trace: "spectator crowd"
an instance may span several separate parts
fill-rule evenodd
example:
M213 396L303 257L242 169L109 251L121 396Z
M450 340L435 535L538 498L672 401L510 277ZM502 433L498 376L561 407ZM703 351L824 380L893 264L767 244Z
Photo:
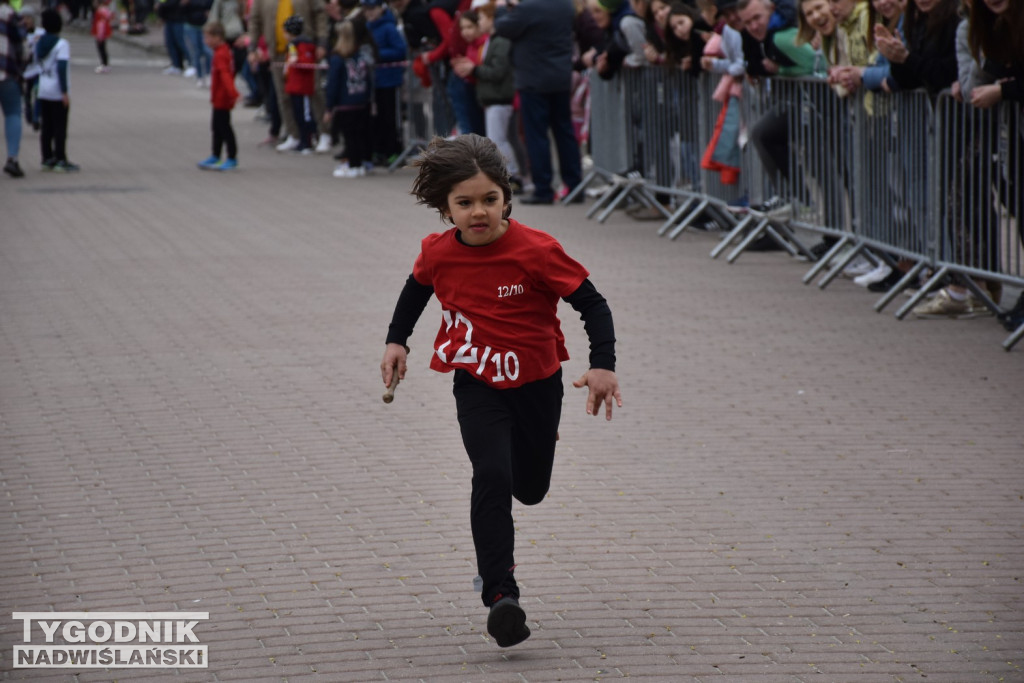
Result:
M164 73L193 77L198 87L210 87L213 52L204 27L216 26L213 45L225 44L219 63L244 83L244 105L259 109L269 127L263 145L284 153L335 155L334 177L354 180L403 154L402 120L413 118L410 93L424 86L444 95L432 111L435 131L444 135L475 133L493 139L504 156L520 203L551 204L583 182L581 149L588 145L588 79L612 79L625 69L655 69L694 75L705 72L717 80L718 119L701 167L721 173L722 182L737 182L741 133L736 104L744 83L803 76L824 77L841 98L860 91L887 93L924 89L933 97L945 89L974 109L1024 105L1024 3L1013 0L399 0L156 0L154 10L159 18L170 63ZM43 169L74 170L63 149L67 128L66 44L49 8L39 29L32 9L0 0L0 99L3 103L8 175L20 178L19 149L21 118L43 130ZM750 142L775 188L791 178L788 103L780 101L758 121L747 122ZM922 317L970 317L984 308L956 278L914 311ZM111 33L109 0L68 0L62 8L67 19L85 22L91 12L102 74L109 70L104 43ZM969 153L958 176L964 184L992 181L1000 205L1020 224L1024 201L1023 182L998 185ZM884 291L903 276L896 258L855 261L847 271L860 284ZM144 31L148 0L122 0L130 32ZM1010 167L1021 168L1024 130L1009 130ZM235 101L213 92L221 140L226 139L223 107ZM772 196L751 210L771 213L787 200ZM1007 326L1024 317L1024 297L1008 314ZM988 209L962 198L961 211L980 214ZM1001 283L980 282L998 305ZM221 170L222 163L208 158L200 167ZM828 240L814 250L819 257L832 247ZM974 252L993 248L980 242Z

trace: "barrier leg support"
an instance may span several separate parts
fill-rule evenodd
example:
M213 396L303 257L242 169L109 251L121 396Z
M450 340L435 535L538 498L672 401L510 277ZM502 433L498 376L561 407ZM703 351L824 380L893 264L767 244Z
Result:
M791 257L795 257L799 253L793 245L789 239L795 237L790 229L783 223L776 224L774 225L770 223L765 232L768 236L786 251L788 252Z
M672 230L668 235L670 239L676 239L681 233L687 229L690 225L704 210L709 204L708 200L704 199Z
M565 197L561 201L562 204L569 204L578 196L582 193L584 193L591 183L596 179L603 176L603 173L593 169L588 172L580 183Z
M753 230L751 230L735 249L727 256L727 262L731 264L735 261L744 250L755 240L761 236L765 229L769 227L769 221L767 217L762 217Z
M748 223L753 219L752 215L748 214L739 221L735 226L719 243L710 253L710 258L715 259L742 234L746 228Z
M875 303L874 308L875 312L880 312L901 292L908 286L919 278L919 276L926 266L926 261L919 261L894 286L882 297Z
M679 220L688 212L689 208L698 199L693 196L688 196L675 212L670 215L666 222L661 225L656 233L660 236L665 235L674 224Z
M803 276L803 283L808 284L813 281L822 270L827 267L830 262L848 243L851 237L845 234L822 258L817 261L807 273Z
M591 219L608 203L615 198L626 181L620 177L613 177L610 182L610 186L605 191L595 202L586 213L586 218Z
M1000 312L999 306L990 298L988 291L979 287L975 281L971 277L964 275L962 279L965 285L978 300L982 301L987 308L997 314Z
M423 140L412 140L406 148L388 167L388 173L392 173L398 169L403 167L407 159L413 155L417 155L429 144Z
M810 255L809 249L801 243L786 221L781 223L777 223L770 229L768 234L772 235L773 239L778 243L793 257L795 257L802 253L806 256Z
M1013 346L1024 336L1024 324L1021 324L1002 344L1003 348L1008 352L1012 350Z
M841 274L846 267L860 254L864 251L865 245L862 243L857 245L837 261L836 265L829 270L819 283L819 288L823 290L837 277Z
M928 281L920 290L917 294L912 297L907 303L896 312L895 317L901 320L936 286L947 276L950 270L948 266L942 266Z
M629 196L633 193L633 182L627 182L622 189L607 207L602 212L597 218L598 222L601 223L605 222L614 210Z

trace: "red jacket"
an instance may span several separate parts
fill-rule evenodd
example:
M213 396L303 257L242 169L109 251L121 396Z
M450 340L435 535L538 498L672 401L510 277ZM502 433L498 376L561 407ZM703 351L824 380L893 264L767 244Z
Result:
M470 9L472 0L460 0L454 16L448 14L442 8L434 7L429 10L429 15L443 40L435 49L428 53L427 61L431 63L461 55L465 55L467 45L461 34L459 23L459 18L462 12Z
M234 69L232 51L229 45L225 41L215 49L212 62L210 84L211 102L214 109L227 110L233 109L238 98L239 94L235 86Z
M288 48L289 61L285 75L285 92L290 95L313 95L315 89L316 45L310 39L303 37L293 39ZM294 55L297 61L291 61Z
M99 5L94 12L91 30L93 37L98 41L105 41L109 39L112 33L112 11L107 5Z

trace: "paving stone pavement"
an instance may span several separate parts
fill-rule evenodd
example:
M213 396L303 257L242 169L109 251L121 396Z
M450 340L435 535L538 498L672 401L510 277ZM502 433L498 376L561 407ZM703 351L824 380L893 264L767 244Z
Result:
M194 164L208 154L208 93L179 78L161 76L151 57L119 49L112 74L95 75L91 43L75 36L69 151L80 174L41 174L34 133L26 132L22 156L25 180L0 179L0 540L0 675L5 680L92 681L529 681L638 679L656 681L943 681L1023 681L1024 351L1003 352L1004 331L992 320L901 322L872 310L874 296L844 280L823 291L800 284L807 265L776 253L745 255L732 265L708 258L716 236L687 233L673 243L618 212L604 225L585 220L585 207L514 207L516 218L554 234L589 270L615 312L624 406L610 423L584 415L584 395L568 387L552 489L541 506L517 507L519 579L533 637L508 651L491 643L471 580L476 571L468 525L469 469L455 423L449 379L425 367L439 312L432 302L412 340L411 370L392 405L382 404L378 366L391 310L424 235L442 225L409 197L410 170L347 181L332 178L330 158L278 154L256 146L266 132L248 110L235 110L241 169L235 174L200 173ZM11 613L28 611L209 611L195 633L209 649L208 669L15 669L11 653L23 636ZM567 381L585 369L586 339L573 311L561 308L572 360L564 365Z

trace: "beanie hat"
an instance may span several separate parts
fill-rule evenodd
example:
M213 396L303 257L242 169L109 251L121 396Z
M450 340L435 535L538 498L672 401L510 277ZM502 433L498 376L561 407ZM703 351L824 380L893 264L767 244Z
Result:
M597 3L605 10L610 13L614 13L618 11L623 4L624 0L597 0Z
M299 15L292 15L286 19L283 25L284 31L290 35L295 36L301 35L304 27L304 23L303 18Z

